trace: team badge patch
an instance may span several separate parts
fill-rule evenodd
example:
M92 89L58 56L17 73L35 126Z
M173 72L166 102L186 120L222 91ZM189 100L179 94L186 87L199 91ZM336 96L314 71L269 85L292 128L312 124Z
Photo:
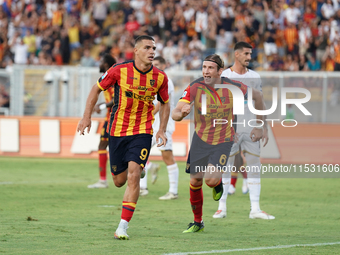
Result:
M102 80L106 77L108 73L106 71L102 76L101 78Z
M226 100L226 97L221 97L221 102L224 104Z
M152 87L155 83L155 80L153 79L150 80L150 84Z

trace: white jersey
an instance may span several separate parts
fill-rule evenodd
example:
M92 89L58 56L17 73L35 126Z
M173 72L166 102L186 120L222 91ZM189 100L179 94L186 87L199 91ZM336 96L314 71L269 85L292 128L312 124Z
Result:
M171 114L172 110L175 108L174 105L174 85L171 79L168 76L168 91L169 97L170 111L170 116ZM167 128L166 131L170 133L173 133L175 129L175 122L169 115L169 120L167 124ZM160 122L159 114L158 112L155 116L155 120L153 124L154 135L159 130ZM158 104L158 100L156 98L153 103L154 103L154 105Z
M262 84L260 76L258 73L252 70L247 69L247 72L244 74L239 74L235 72L232 68L229 68L223 71L221 76L229 78L229 79L239 81L248 86L252 88L254 88L261 91L262 93ZM245 100L244 109L244 115L237 115L237 123L243 123L241 124L237 124L236 128L236 132L239 133L244 132L248 132L250 133L253 128L248 125L248 121L251 119L256 119L256 116L252 113L250 111L247 104L247 100ZM253 123L252 121L251 125L255 125L254 121ZM245 122L245 127L244 124L244 120ZM253 104L254 106L254 101Z

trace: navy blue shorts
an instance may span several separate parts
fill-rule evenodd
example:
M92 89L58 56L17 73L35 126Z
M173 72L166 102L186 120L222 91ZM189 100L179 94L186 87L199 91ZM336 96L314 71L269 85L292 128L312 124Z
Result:
M111 172L113 175L117 175L125 171L128 167L128 162L131 161L135 162L143 167L145 166L148 159L151 147L152 135L148 134L139 134L137 135L118 137L110 136L109 143L109 149Z
M109 139L109 134L107 133L107 129L108 121L105 121L105 122L102 128L101 133L100 140L103 141L108 141Z
M208 164L211 164L217 167L218 166L222 168L227 165L228 160L229 156L233 143L234 142L226 142L219 144L215 145L211 145L201 140L195 132L193 136L190 150L188 155L186 169L186 173L190 173L194 174L201 171L203 168L203 171Z

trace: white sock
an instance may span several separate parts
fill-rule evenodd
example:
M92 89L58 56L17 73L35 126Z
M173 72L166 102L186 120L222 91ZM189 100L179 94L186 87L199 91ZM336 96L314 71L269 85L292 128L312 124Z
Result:
M233 156L228 159L227 166L227 171L222 174L223 192L222 196L219 201L219 205L218 210L226 211L227 206L226 205L228 193L229 188L231 180L231 172L235 157Z
M128 225L128 222L126 221L127 220L121 219L118 227L123 228L125 228L126 229Z
M230 174L226 173L224 173L222 174L223 192L222 196L219 201L219 205L218 210L226 211L227 207L226 204L228 193L229 186L230 184L231 178Z
M243 178L243 186L247 186L247 179Z
M260 210L260 205L259 205L261 186L261 179L259 178L248 178L249 198L250 196L251 210L253 212L255 212Z
M173 193L174 194L178 194L178 183L179 171L177 163L175 163L175 164L167 166L169 181L169 192Z
M250 201L251 205L251 212L255 212L260 210L260 204L259 206L261 187L261 178L260 180L261 165L260 158L256 156L247 153L245 156L246 157L247 165L252 170L248 172L248 176L247 180L249 192Z
M147 177L148 171L150 168L152 164L152 163L148 161L144 169L145 169L145 174L144 178L141 178L140 181L140 189L147 189Z

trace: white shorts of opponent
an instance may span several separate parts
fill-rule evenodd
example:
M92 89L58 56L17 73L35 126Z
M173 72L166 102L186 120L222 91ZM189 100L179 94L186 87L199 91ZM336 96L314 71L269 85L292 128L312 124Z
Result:
M172 132L166 131L167 142L165 146L158 147L158 149L162 151L166 151L171 150L172 152L172 147L173 143L172 138ZM151 147L152 147L157 144L156 139L156 135L158 131L159 130L154 130L153 133L152 143Z
M231 150L229 158L230 157L235 156L238 152L239 154L239 148L241 145L241 149L244 154L248 154L247 153L254 156L260 157L260 142L253 142L250 137L250 134L246 132L240 132L242 133L238 133L238 139L237 143L234 143Z

